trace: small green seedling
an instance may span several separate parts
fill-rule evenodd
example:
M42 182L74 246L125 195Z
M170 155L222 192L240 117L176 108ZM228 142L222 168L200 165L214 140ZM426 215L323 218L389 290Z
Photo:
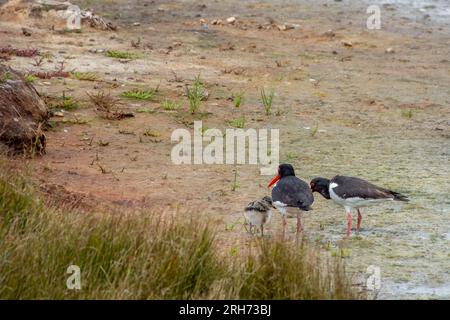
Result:
M245 116L241 116L243 117L231 120L228 120L226 123L231 126L235 128L244 128L245 124Z
M242 92L235 94L233 98L234 105L237 109L238 108L242 105L244 99L243 94Z
M167 100L164 100L161 104L161 106L164 110L169 111L175 111L180 109L181 108L181 104L179 102Z
M272 103L273 105L274 90L272 87L270 90L269 95L267 95L264 88L261 88L260 95L261 93L261 99L263 106L264 106L266 115L270 115L271 113Z

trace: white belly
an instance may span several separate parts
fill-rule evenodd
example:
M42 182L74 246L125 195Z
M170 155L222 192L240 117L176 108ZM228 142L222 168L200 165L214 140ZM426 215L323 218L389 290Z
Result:
M340 197L334 192L333 188L338 186L334 183L331 183L329 189L329 193L332 200L338 204L339 204L345 207L356 208L366 207L382 203L388 201L392 201L394 200L390 198L380 199L365 199L357 197L347 198L345 199Z
M271 217L271 210L269 210L265 213L254 210L249 210L251 211L245 211L245 216L248 222L256 226L261 226L270 221Z

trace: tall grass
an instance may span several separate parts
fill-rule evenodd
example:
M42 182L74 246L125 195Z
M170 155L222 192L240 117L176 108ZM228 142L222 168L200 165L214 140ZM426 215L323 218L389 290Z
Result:
M200 75L199 75L195 78L193 86L192 84L192 87L187 87L187 94L189 101L189 111L193 114L194 114L199 110L202 98L202 83L200 79Z
M194 217L159 215L146 212L127 214L111 213L94 214L78 213L72 209L45 205L26 179L8 174L0 166L0 249L0 299L190 299L213 298L242 299L333 299L358 298L336 259L330 264L324 263L314 249L303 245L299 247L275 241L258 241L243 249L244 254L230 257L221 253L216 243L213 230L208 224L199 222ZM71 265L78 265L81 271L81 290L70 290L66 288L67 268Z
M270 115L273 102L274 95L275 93L273 88L270 88L269 94L267 95L265 90L263 86L260 90L261 101L265 109L265 111L266 115Z

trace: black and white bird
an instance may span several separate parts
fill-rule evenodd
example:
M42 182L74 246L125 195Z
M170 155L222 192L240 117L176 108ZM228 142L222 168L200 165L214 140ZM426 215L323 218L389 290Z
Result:
M331 179L321 178L321 177L313 179L310 183L311 190L314 192L318 192L327 199L331 199L336 203L344 207L347 214L347 238L350 239L350 233L352 220L351 213L351 209L357 209L358 215L357 226L357 230L359 233L362 219L360 208L370 206L389 201L409 201L407 196L401 194L375 185L369 182L359 178L338 175Z
M249 203L245 209L245 216L249 225L250 233L253 234L253 227L259 228L261 232L261 236L264 236L264 225L270 221L272 214L271 209L274 208L272 204L272 200L270 196L265 196L261 199Z
M273 205L279 210L282 217L283 231L283 239L285 234L286 220L286 211L288 207L294 207L299 209L297 216L297 239L300 231L303 229L301 219L301 212L312 210L311 206L314 201L314 197L308 184L295 176L294 168L289 164L281 164L278 169L278 173L269 184L268 187L273 185L272 196Z

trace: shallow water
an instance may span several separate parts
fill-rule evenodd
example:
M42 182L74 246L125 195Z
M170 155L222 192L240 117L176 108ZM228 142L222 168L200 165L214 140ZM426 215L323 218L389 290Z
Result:
M400 15L416 19L421 19L425 15L429 16L430 20L440 23L449 24L450 22L450 2L446 0L429 0L425 1L421 0L364 0L369 4L377 4L381 6L387 4L392 6L398 9Z

